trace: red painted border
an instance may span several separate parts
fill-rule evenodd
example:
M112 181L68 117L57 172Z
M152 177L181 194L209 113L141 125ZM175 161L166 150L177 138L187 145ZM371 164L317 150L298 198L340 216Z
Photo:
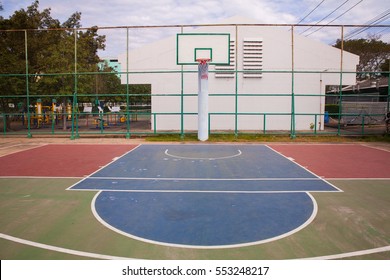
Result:
M138 145L86 145L82 144L66 145L49 144L48 145L0 157L0 176L30 176L53 177L82 177L91 174L101 167L111 162L113 158L120 156L136 147ZM390 153L385 151L357 144L291 144L271 144L269 146L287 157L292 157L298 163L318 175L327 178L390 178Z
M0 176L26 176L59 177L82 177L90 174L94 172L102 166L106 165L116 157L120 156L136 147L138 145L92 145L76 144L74 145L48 145L4 156L0 158Z
M330 144L326 145L320 144L303 144L291 145L273 144L269 146L287 157L291 157L298 163L318 175L327 178L390 178L390 152L369 147L357 144Z

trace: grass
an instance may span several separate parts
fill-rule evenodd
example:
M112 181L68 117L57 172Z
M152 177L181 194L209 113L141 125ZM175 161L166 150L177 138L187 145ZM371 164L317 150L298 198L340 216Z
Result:
M231 133L221 134L211 134L208 139L207 143L224 142L287 142L291 143L298 142L329 142L333 143L344 142L385 142L390 143L390 135L368 136L358 136L360 137L345 136L311 135L297 136L293 138L286 134L276 135L252 134L246 134L244 133L237 135ZM185 134L183 138L178 134L162 134L160 135L146 136L144 140L151 142L198 142L197 134Z

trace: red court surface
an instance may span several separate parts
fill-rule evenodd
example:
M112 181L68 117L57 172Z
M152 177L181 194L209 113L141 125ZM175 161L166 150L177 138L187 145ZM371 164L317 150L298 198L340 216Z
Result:
M53 145L51 144L12 154L0 157L0 176L30 176L53 177L81 177L89 175L110 162L116 157L120 156L136 147L136 145L86 145L82 144L76 145Z
M293 145L271 144L270 147L287 157L291 157L299 164L318 175L327 178L383 178L390 179L390 152L357 144L299 144Z
M135 148L137 145L119 145L101 144L97 145L81 144L66 145L56 144L50 144L0 157L0 176L27 176L50 177L81 177L89 175L110 162L116 157L118 157ZM327 178L390 178L390 152L373 148L358 144L272 144L267 145L287 157L293 158L299 164L318 175Z

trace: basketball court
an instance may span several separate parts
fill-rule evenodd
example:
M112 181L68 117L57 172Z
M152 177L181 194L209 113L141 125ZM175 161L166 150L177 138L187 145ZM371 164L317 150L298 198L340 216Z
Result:
M317 212L315 202L308 192L315 191L338 191L333 186L266 146L258 145L143 145L126 154L70 188L70 190L90 190L99 191L99 195L95 197L94 212L102 222L116 231L138 239L175 246L209 248L232 247L264 242L280 238L301 227ZM133 213L124 216L120 213ZM145 224L145 220L151 221Z
M45 144L39 143L17 144L4 141L1 146L0 168L1 216L1 259L81 259L85 258L186 259L260 259L331 258L389 259L389 225L387 218L389 214L390 160L388 149L360 144L154 144Z

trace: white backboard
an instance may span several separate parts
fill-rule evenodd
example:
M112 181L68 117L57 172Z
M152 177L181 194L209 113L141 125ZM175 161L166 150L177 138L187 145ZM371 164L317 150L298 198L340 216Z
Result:
M230 34L226 33L181 33L177 35L177 44L176 48L177 52L177 65L198 65L197 59L210 59L209 64L214 65L226 65L230 64Z

